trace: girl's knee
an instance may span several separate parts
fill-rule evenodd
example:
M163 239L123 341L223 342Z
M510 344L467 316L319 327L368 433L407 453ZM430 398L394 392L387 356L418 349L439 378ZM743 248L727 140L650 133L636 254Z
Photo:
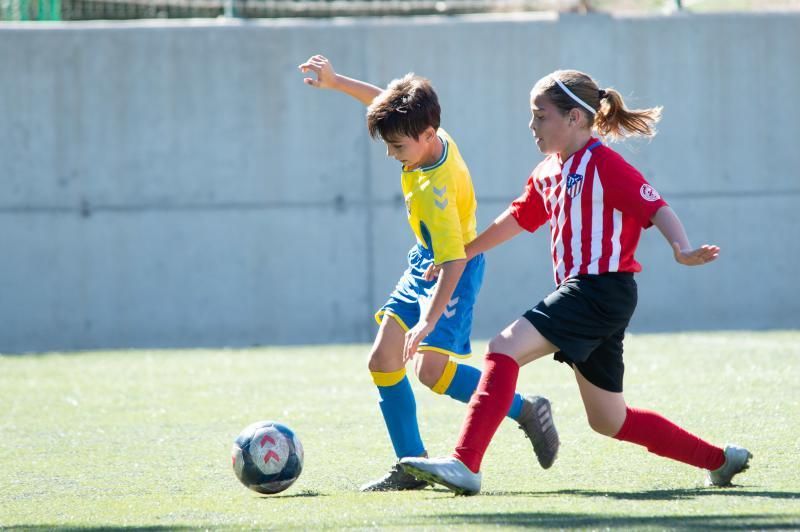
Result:
M587 415L587 418L590 428L594 431L602 435L609 437L613 437L618 434L624 420L624 416L621 423L618 416L612 416L600 415L594 414L596 415Z
M590 428L594 431L600 434L608 437L612 437L618 431L612 430L610 425L603 420L598 420L591 418L588 419Z
M488 342L487 349L487 353L497 353L509 356L518 362L529 361L548 352L553 352L546 349L542 343L537 340L544 339L540 336L535 338L511 331L507 329L494 337Z
M504 353L505 355L505 350L507 350L506 343L507 343L503 337L499 335L497 335L490 340L487 345L487 353Z

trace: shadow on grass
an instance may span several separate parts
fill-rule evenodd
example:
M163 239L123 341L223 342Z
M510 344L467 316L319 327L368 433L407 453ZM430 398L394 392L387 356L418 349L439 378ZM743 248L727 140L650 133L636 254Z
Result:
M311 490L304 490L298 493L286 494L282 494L264 495L259 498L263 500L274 499L301 498L306 498L328 496L322 493Z
M673 500L690 499L707 496L761 497L775 499L795 499L800 500L800 492L776 491L758 491L724 488L693 488L689 489L675 489L619 492L598 490L565 489L561 490L528 492L496 491L482 492L481 496L518 496L545 497L566 495L586 497L595 497L610 498L620 500Z
M800 525L800 520L797 515L781 514L697 515L627 516L600 514L536 512L512 512L506 513L444 514L416 517L425 524L434 522L439 526L465 526L469 527L496 526L508 526L555 529L594 529L637 528L711 530L771 530L792 528Z
M107 525L85 526L77 526L73 525L69 526L58 524L42 524L40 525L24 525L3 527L2 530L48 531L80 532L82 531L91 532L95 532L103 530L117 530L155 532L181 530L197 530L197 527L183 526L179 525L161 526L119 526Z

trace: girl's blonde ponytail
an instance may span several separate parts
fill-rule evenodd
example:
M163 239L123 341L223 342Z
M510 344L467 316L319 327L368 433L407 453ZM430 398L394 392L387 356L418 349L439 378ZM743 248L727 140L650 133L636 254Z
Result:
M593 126L601 136L613 141L619 140L629 137L638 136L653 137L656 133L655 124L660 120L662 107L630 110L626 108L622 97L619 92L610 88L598 93L606 97L599 99L599 109L594 117Z
M662 107L630 110L626 108L621 94L612 88L600 90L597 84L588 74L574 70L559 70L539 80L531 92L544 94L565 114L576 108L588 117L588 122L599 135L611 141L637 136L653 137L656 133L655 124L660 120ZM559 83L566 87L566 92ZM595 110L593 114L589 109Z

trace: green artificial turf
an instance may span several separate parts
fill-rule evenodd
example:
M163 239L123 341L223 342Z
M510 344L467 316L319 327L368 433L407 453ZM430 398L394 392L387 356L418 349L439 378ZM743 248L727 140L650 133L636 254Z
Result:
M559 459L549 471L540 470L529 443L512 421L503 423L483 462L483 492L475 497L457 497L439 488L419 492L360 494L357 486L384 473L395 460L376 403L377 395L366 367L367 345L254 348L238 350L172 350L65 353L0 357L0 529L107 529L127 527L153 530L187 528L317 529L534 527L568 529L782 529L800 527L800 331L630 335L626 341L626 400L633 406L653 409L714 443L738 442L754 453L751 470L735 478L736 488L704 488L702 471L649 454L644 448L599 436L588 428L572 373L563 365L546 358L522 368L518 389L550 396L562 441ZM296 483L282 494L264 497L243 487L232 473L230 451L233 439L249 422L274 419L293 427L305 446L305 469ZM413 380L423 438L432 456L452 451L466 407L445 396L437 396ZM484 344L478 343L471 363L480 366Z

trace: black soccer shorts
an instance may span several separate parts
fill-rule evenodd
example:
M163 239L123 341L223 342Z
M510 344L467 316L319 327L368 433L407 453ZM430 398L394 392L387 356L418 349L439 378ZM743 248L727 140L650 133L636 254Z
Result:
M623 354L623 342L624 334L637 303L637 286L632 273L624 272L615 272L597 275L580 275L566 280L553 292L523 315L544 337L559 349L554 358L575 367L591 383L607 391L622 392L624 371Z

